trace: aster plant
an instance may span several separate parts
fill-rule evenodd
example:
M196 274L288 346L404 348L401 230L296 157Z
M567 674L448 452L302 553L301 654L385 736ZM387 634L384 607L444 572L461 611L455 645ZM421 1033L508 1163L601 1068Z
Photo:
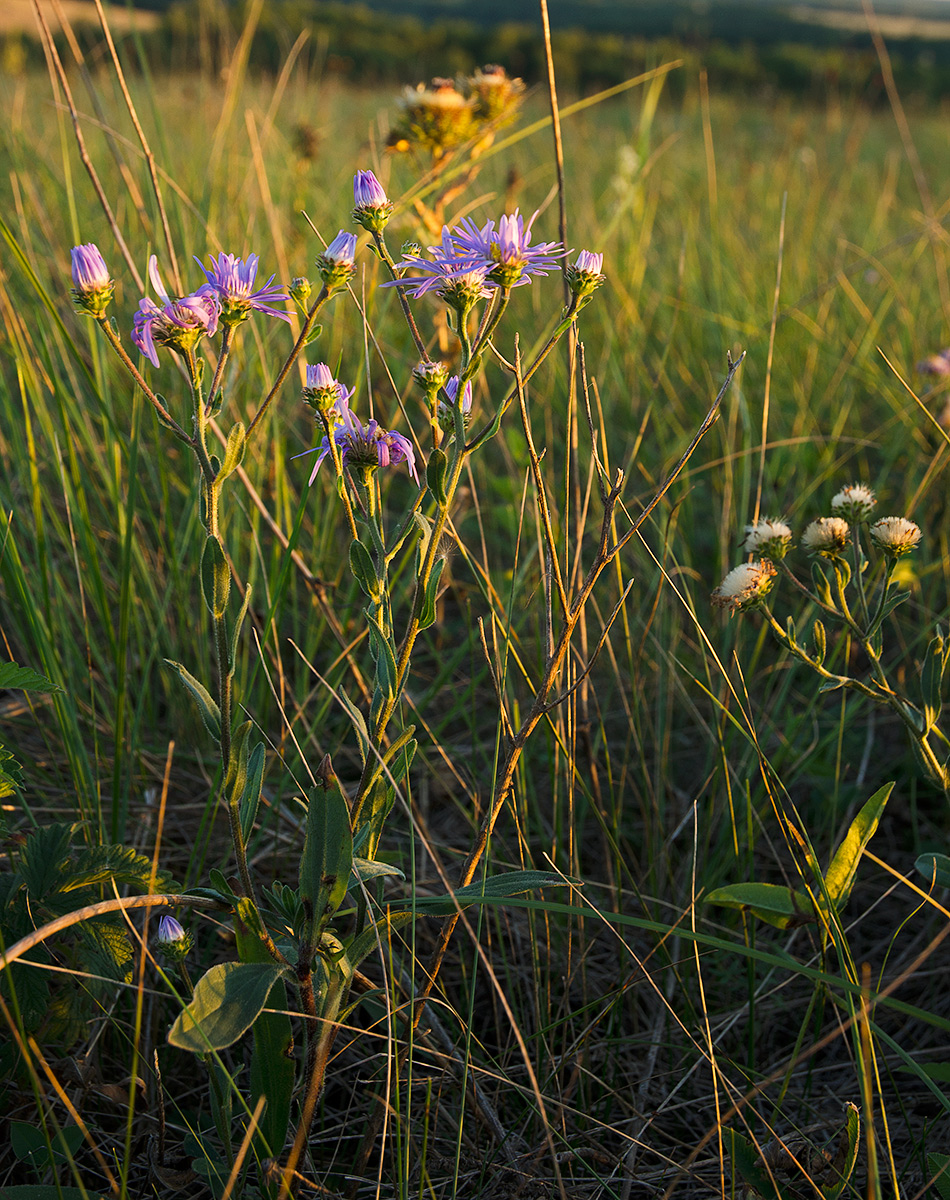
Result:
M344 297L357 268L358 237L343 228L314 259L320 287L299 276L286 289L270 276L258 287L259 256L223 252L198 262L205 280L190 293L176 297L166 290L154 255L149 262L150 295L143 297L131 321L130 342L142 357L135 361L109 311L115 285L102 255L92 243L73 249L73 295L78 310L94 321L167 430L193 455L205 539L193 575L208 615L217 662L214 681L201 681L184 663L168 662L218 750L217 795L228 816L236 878L220 870L190 896L166 898L168 904L220 907L232 916L237 962L215 964L192 987L185 963L193 941L176 917L163 916L156 943L191 995L168 1035L172 1045L206 1057L250 1033L253 1041L247 1112L265 1102L254 1140L258 1160L272 1164L259 1180L260 1194L276 1199L295 1193L331 1051L360 962L393 930L426 910L446 915L433 956L403 1018L404 1054L428 1002L463 904L479 902L487 888L496 900L566 881L552 871L511 871L477 882L493 830L511 793L527 739L554 707L572 639L596 583L660 500L713 420L737 362L690 447L636 522L618 537L616 521L624 473L597 476L603 517L595 551L582 578L563 565L532 429L528 390L534 375L575 323L604 280L602 254L583 249L571 266L561 242L532 240L537 213L526 222L519 212L444 227L426 256L416 246L395 259L385 233L396 208L372 170L354 178L352 220L366 232L405 317L411 376L423 393L427 429L401 432L373 416L373 394L362 395L323 360L305 365L301 398L314 416L312 466L301 464L301 485L329 492L322 501L324 520L339 520L349 541L347 562L364 602L354 618L366 631L368 694L364 707L342 698L354 731L360 778L344 787L328 757L311 769L297 879L261 886L247 852L257 824L267 753L251 719L237 720L237 649L252 592L246 585L241 606L233 604L226 487L305 348L320 335L315 318L333 296ZM404 700L420 635L436 621L441 579L451 538L449 516L470 458L499 434L508 411L516 405L527 445L550 566L547 622L551 637L540 681L506 750L454 890L441 897L418 898L407 885L389 905L381 904L383 881L402 873L379 855L381 839L417 750L414 725L405 722ZM228 416L233 391L232 352L249 320L290 322L283 305L291 298L303 315L302 327L247 423ZM552 271L564 275L571 299L552 295L553 330L530 361L521 361L518 336L504 322L513 288L544 285ZM487 68L462 106L473 121L498 122L518 93L504 74ZM739 567L721 589L722 602L737 612L762 601L776 571L766 555L754 568ZM430 357L413 308L434 301L445 310L456 341L453 370ZM187 405L169 405L150 383L150 371L187 381ZM208 435L218 417L230 423L222 453L214 449ZM239 1171L227 1120L218 1126L230 1170ZM294 1058L292 1010L301 1016L304 1051ZM500 365L502 383L484 373L489 357ZM892 546L909 534L888 529ZM209 1085L221 1091L212 1064Z
M904 725L925 775L944 792L950 793L950 741L937 724L942 708L941 683L950 655L950 641L937 629L919 670L919 699L905 694L885 666L883 640L887 618L911 594L899 585L901 560L917 548L923 536L918 524L901 515L872 519L877 502L873 490L862 482L843 486L831 499L831 514L814 519L803 529L798 550L810 560L810 582L804 582L788 563L793 538L791 527L779 518L762 519L746 527L743 550L760 558L736 566L712 593L712 603L733 613L757 611L762 615L780 644L821 679L820 692L847 688L890 708ZM812 646L799 639L796 621L789 615L784 625L775 617L769 597L776 583L783 579L820 614L812 620ZM830 644L826 624L837 624L843 635L862 650L870 670L862 677L835 668L835 647Z

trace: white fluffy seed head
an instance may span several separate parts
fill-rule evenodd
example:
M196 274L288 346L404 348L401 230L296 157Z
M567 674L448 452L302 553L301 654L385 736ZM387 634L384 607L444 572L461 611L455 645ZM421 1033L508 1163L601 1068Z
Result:
M743 546L745 552L756 553L769 560L778 561L784 558L791 545L792 531L787 524L776 518L766 518L745 527L746 537Z
M861 483L855 483L844 487L832 498L831 507L833 515L844 519L852 523L858 523L868 520L876 504L876 500L873 490Z
M802 536L802 544L809 553L823 555L827 557L835 557L848 545L850 530L849 522L840 517L832 516L819 518L811 523L805 530Z
M884 517L870 527L870 535L875 544L888 556L896 558L915 549L922 536L920 528L917 524L903 517Z
M711 596L712 603L718 607L729 608L732 614L755 606L771 590L777 571L771 561L764 559L757 561L743 563L731 570Z

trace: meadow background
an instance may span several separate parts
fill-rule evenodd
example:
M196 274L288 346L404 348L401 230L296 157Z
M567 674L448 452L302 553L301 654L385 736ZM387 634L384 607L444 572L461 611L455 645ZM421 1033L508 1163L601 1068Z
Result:
M947 1060L946 915L902 883L920 854L947 848L948 798L924 781L898 722L847 693L818 694L814 677L782 655L756 615L729 619L709 606L709 593L741 558L742 527L760 511L803 529L842 485L861 479L878 491L881 512L911 516L925 536L902 578L912 595L887 628L887 661L911 693L917 662L948 609L947 445L911 398L905 380L939 417L945 400L913 367L947 341L950 131L945 102L898 108L833 94L818 103L772 90L745 96L716 91L690 63L563 118L569 246L603 251L607 281L579 323L604 460L627 471L624 512L635 519L690 441L726 374L726 353L747 355L715 425L670 493L600 586L577 648L586 656L628 581L634 584L588 681L533 740L490 851L496 865L554 867L585 886L478 914L454 942L434 1017L403 1078L388 1077L382 1003L367 1000L336 1045L313 1164L325 1194L441 1197L732 1195L744 1187L720 1132L727 1109L758 1083L743 1116L756 1140L805 1146L774 1184L782 1196L812 1196L852 1101L876 1138L880 1175L869 1172L864 1142L851 1189L917 1199L930 1184L948 1144ZM30 829L77 821L80 844L124 843L154 854L159 793L168 780L159 858L163 870L192 887L227 855L226 820L209 805L215 761L164 658L211 677L212 651L193 568L202 541L191 469L69 298L69 247L96 241L118 281L114 311L124 337L140 297L87 180L59 85L27 66L0 76L0 629L5 657L44 673L59 689L51 695L0 694L3 742L22 766L22 787L2 803L8 875ZM372 167L397 201L420 171L385 148L398 91L349 83L297 57L276 73L248 72L242 43L231 45L227 72L145 73L128 42L129 88L160 173L182 274L201 283L190 255L256 252L281 282L310 272L319 246L301 211L328 241L349 219L353 171ZM357 696L368 663L338 500L329 477L307 488L314 421L289 380L245 466L227 522L237 578L253 583L252 625L242 640L243 705L272 741L252 866L266 883L300 857L299 778L327 752L344 782L359 774L348 721L332 694L342 682ZM472 466L452 519L459 544L404 702L422 733L401 830L384 850L423 886L466 854L492 779L501 730L490 662L513 715L529 699L544 648L543 560L523 434L512 421ZM202 1193L202 1179L161 1175L150 1147L163 1091L169 1161L186 1172L209 1120L192 1059L163 1042L176 1007L151 965L112 985L77 967L68 938L40 971L48 990L0 1051L5 1119L71 1124L41 1055L131 1196ZM814 926L777 930L702 901L704 893L731 882L794 880L801 861L781 815L805 830L825 864L863 801L891 779L897 784L842 920L848 956L825 947ZM392 427L424 429L398 306L366 251L352 293L328 308L316 352ZM140 271L161 240L145 159L113 72L104 62L69 71L86 145ZM557 354L531 385L531 416L569 562L582 563L599 520L586 418L567 404L566 359ZM481 217L540 208L539 237L557 238L557 203L546 94L536 87L456 209ZM35 1164L3 1138L0 1187L40 1183L105 1188L88 1144ZM250 413L289 345L285 328L253 321L238 358L232 415ZM503 335L534 343L562 303L557 279L519 290ZM352 1180L370 1097L384 1091L391 1107L387 1131ZM397 1005L405 1001L413 950L364 969ZM195 917L196 963L228 957L228 925ZM500 1144L445 1062L453 1053L510 1136ZM908 978L858 1026L844 1027L862 984L875 997L912 965ZM173 412L183 393L166 354L158 385ZM772 604L780 619L806 610L786 584ZM419 235L409 212L397 212L389 243ZM423 334L434 336L435 305L417 303ZM504 377L489 363L481 411ZM419 955L437 934L434 920L416 929ZM411 485L395 477L389 501L405 504ZM133 1020L138 983L145 987L144 1019Z

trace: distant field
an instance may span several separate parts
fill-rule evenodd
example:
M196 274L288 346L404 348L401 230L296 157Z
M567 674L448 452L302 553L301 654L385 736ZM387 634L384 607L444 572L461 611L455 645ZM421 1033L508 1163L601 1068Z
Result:
M0 35L22 32L34 35L37 31L37 21L32 0L4 0L0 7ZM99 24L95 4L88 0L64 0L55 7L46 0L41 0L41 6L50 25L54 29L60 26L59 11L71 25L87 23ZM156 28L161 16L155 12L140 10L130 10L124 7L113 6L109 8L109 18L112 28L118 31L133 29L145 31Z
M884 14L878 13L876 19L880 33L886 38L900 39L939 40L950 40L950 20L917 17L912 15ZM836 9L824 9L812 6L800 5L789 10L789 15L805 24L818 25L844 32L867 33L869 23L863 13Z

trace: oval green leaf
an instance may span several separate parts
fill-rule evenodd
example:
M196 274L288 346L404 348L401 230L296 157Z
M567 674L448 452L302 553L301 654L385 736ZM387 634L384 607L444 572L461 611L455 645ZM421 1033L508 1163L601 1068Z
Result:
M168 1042L176 1047L200 1054L230 1046L247 1031L264 1008L272 986L283 975L285 968L273 963L226 963L213 966L197 983L191 1003L182 1011L169 1032Z

